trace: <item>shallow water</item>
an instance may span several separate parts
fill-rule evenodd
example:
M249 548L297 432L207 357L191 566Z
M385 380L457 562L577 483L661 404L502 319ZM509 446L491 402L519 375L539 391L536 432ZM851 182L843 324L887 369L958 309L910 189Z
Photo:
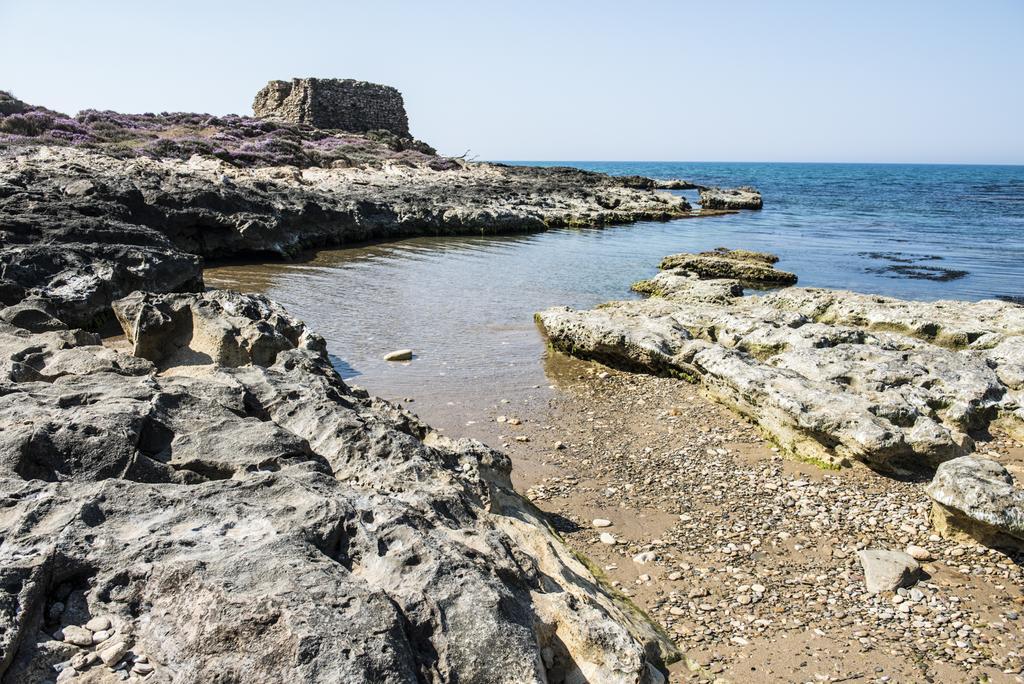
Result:
M602 163L568 162L573 165L614 173L690 179L705 184L756 185L765 194L764 210L727 216L586 230L560 230L524 236L415 238L387 244L326 251L303 263L222 266L206 270L208 285L268 293L324 336L341 374L374 393L393 399L416 397L416 411L431 421L447 415L468 418L503 397L543 396L547 382L543 367L544 344L532 321L533 313L549 306L589 307L609 299L633 298L628 285L655 272L658 261L666 254L725 246L771 251L782 257L778 267L798 273L801 285L833 287L919 299L1024 296L1024 167L862 165ZM967 275L944 282L903 277L888 267L930 267L929 276L948 277L952 271L967 271ZM383 362L383 353L408 346L417 353L411 363Z

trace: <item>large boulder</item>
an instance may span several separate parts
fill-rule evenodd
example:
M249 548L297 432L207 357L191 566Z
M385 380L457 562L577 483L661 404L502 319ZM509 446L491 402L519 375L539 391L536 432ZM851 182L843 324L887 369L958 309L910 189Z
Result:
M132 348L155 357L159 364L99 345L99 337L79 331L31 332L0 322L0 538L0 678L16 684L52 679L56 666L73 666L91 681L104 681L117 664L153 681L466 682L662 682L661 663L677 653L636 610L614 598L561 542L537 510L512 490L508 457L479 443L442 438L402 409L352 390L332 369L320 339L265 298L219 292L160 296L137 294L115 305Z
M1024 550L1024 491L1015 485L1013 478L1004 466L993 460L974 456L965 456L941 464L926 490L933 500L933 523L940 534L953 537L965 535L989 545L1019 551Z
M269 117L297 123L302 123L323 129L338 129L355 132L385 130L405 138L410 137L408 120L401 93L393 87L349 79L296 78L289 81L277 80L271 81L257 93L253 105L254 114L258 117Z

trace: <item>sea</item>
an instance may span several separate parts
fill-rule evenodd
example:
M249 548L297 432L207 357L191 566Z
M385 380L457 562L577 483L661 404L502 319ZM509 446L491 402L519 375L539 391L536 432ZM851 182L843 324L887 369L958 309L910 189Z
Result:
M571 166L617 175L641 175L659 179L686 179L704 185L752 185L763 192L764 209L719 217L642 223L598 229L568 229L516 236L426 237L322 251L302 262L216 266L206 271L208 285L267 293L324 335L336 367L348 381L395 401L415 399L417 410L426 418L452 425L501 397L541 397L551 381L550 357L532 315L552 305L588 308L605 301L634 298L630 283L653 275L663 255L725 247L774 252L781 258L776 267L797 273L801 286L837 288L920 300L1001 298L1024 303L1024 170L1022 166L531 161L506 163ZM398 348L413 348L416 358L408 363L383 362L382 355ZM696 207L697 191L673 191L688 197Z

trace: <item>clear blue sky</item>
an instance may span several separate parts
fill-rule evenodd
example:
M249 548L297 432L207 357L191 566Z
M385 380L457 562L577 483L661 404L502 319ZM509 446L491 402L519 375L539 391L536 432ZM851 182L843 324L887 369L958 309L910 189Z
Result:
M0 86L31 102L70 112L85 108L148 111L249 112L253 95L267 80L297 76L351 77L395 85L404 93L413 133L447 153L471 152L487 159L840 161L1024 163L1024 0L800 2L624 1L471 2L362 0L358 2L141 0L0 0Z

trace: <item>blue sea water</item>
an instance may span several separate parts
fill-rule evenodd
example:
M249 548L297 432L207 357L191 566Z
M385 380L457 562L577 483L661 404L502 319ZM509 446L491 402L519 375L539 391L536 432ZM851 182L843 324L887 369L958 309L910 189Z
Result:
M522 235L411 238L394 242L322 251L306 262L222 266L205 272L209 285L267 293L322 334L340 372L371 391L390 398L417 397L416 410L433 424L454 426L479 418L480 407L501 397L540 396L550 380L545 374L545 344L533 321L533 313L558 304L587 309L605 301L639 297L629 289L632 282L653 276L663 255L725 246L774 252L781 257L778 267L798 273L800 285L842 288L914 299L1024 297L1024 167L791 164L560 162L598 171L692 180L701 184L754 185L763 191L764 209L726 216L641 223L587 230L565 229ZM967 271L964 277L943 281L908 278L887 269L908 266ZM412 364L383 362L385 352L409 347L417 354ZM682 192L695 201L697 192Z
M565 165L617 175L640 175L662 179L682 178L706 185L753 185L763 192L764 209L705 222L679 225L694 249L723 245L779 253L786 268L799 274L801 285L831 287L920 299L958 298L975 300L999 296L1024 297L1024 166L869 164L615 162L509 162L518 164ZM910 278L887 268L908 265L967 272L965 276L943 282ZM695 201L697 192L682 192L687 196Z

